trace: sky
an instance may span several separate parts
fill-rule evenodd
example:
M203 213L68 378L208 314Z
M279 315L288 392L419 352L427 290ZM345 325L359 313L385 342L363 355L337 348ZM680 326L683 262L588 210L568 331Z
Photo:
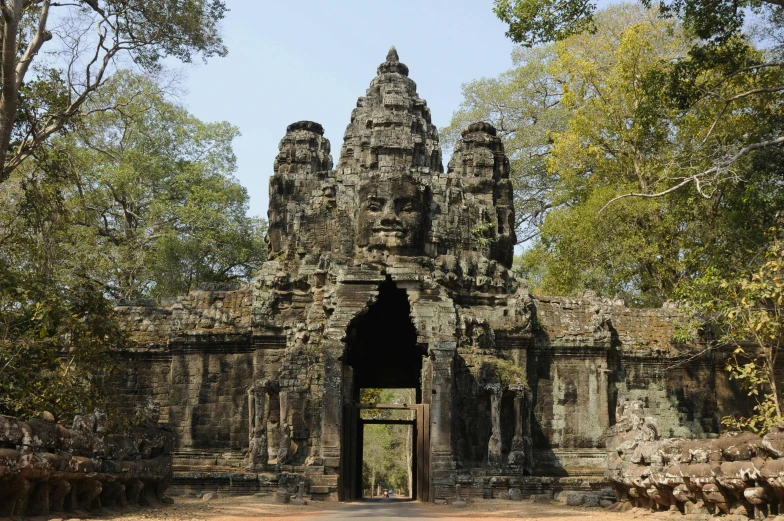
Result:
M358 97L364 94L391 45L395 46L403 63L407 64L420 96L428 102L436 127L446 126L462 100L461 85L473 79L496 76L512 66L511 53L514 45L505 35L506 26L492 13L493 0L395 0L391 2L374 0L225 0L229 11L222 24L222 34L229 51L229 56L184 66L186 92L181 99L192 114L205 121L227 121L240 128L241 135L234 144L238 167L235 175L251 196L249 214L266 218L269 182L278 145L289 123L305 119L321 123L331 144L333 163L337 163L343 135Z

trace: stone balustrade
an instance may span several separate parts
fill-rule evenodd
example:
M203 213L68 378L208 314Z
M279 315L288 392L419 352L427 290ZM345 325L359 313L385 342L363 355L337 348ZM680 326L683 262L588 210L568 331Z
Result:
M609 430L607 438L608 458L607 478L614 487L618 501L611 509L621 511L633 508L644 508L653 511L671 511L690 514L740 515L762 520L769 515L784 514L784 425L762 437L749 432L729 432L712 439L659 438L656 422L653 418L643 416L641 406L632 402L620 416L620 421Z
M24 422L16 418L0 415L0 516L47 515L51 512L80 511L100 512L104 507L120 507L133 504L148 505L158 502L172 502L163 495L172 476L172 452L174 435L166 426L151 422L132 428L121 434L107 433L105 413L97 412L88 416L76 416L70 429L56 422L51 414L45 412L42 418Z

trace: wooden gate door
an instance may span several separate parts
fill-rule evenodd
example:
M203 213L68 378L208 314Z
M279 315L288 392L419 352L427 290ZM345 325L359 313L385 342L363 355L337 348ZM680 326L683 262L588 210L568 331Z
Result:
M407 405L401 404L365 404L351 403L345 405L342 438L343 446L341 462L341 483L340 488L342 500L351 500L362 499L362 467L363 445L363 428L365 424L408 424L414 427L415 449L413 457L415 469L413 473L412 493L418 501L430 502L430 404ZM364 420L359 416L362 409L380 409L413 410L415 416L414 420Z
M416 413L416 427L415 431L416 439L416 456L415 460L416 470L415 474L416 490L416 500L424 502L430 502L430 404L417 404L415 409Z

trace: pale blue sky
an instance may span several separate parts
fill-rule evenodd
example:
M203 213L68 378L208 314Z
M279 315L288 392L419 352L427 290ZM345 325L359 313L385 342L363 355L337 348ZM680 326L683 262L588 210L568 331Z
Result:
M247 188L251 198L250 214L266 217L269 181L278 144L288 124L305 119L321 123L332 146L333 161L337 163L343 134L358 97L364 93L391 45L395 45L402 61L409 66L410 76L417 84L419 95L428 101L435 125L445 127L461 101L461 83L484 76L494 76L511 67L512 42L504 36L505 25L493 15L493 0L458 0L330 1L318 0L280 1L258 0L226 0L230 10L223 24L223 35L229 50L229 56L186 67L188 92L183 101L194 115L205 121L226 120L239 127L242 133L234 147L238 161L237 179Z

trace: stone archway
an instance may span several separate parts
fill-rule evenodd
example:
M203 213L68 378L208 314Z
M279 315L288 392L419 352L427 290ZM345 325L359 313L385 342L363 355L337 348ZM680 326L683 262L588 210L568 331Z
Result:
M399 288L388 276L378 287L375 302L351 320L346 331L346 353L344 359L344 391L346 398L342 438L343 442L343 499L360 499L362 495L363 426L372 423L405 423L411 425L414 435L411 493L413 499L429 501L429 404L422 404L422 366L427 354L426 348L417 343L417 331L411 319L411 309L406 290ZM360 389L414 389L416 398L414 404L378 404L370 405L360 403ZM380 420L368 421L361 418L361 410L370 409L401 409L413 412L411 420L384 421Z
M416 388L417 403L421 403L421 378L422 360L427 354L426 349L417 344L417 331L410 317L411 309L409 304L406 290L400 288L389 277L379 286L377 300L363 313L354 318L347 328L345 364L353 369L353 387L352 398L357 401L359 388Z

